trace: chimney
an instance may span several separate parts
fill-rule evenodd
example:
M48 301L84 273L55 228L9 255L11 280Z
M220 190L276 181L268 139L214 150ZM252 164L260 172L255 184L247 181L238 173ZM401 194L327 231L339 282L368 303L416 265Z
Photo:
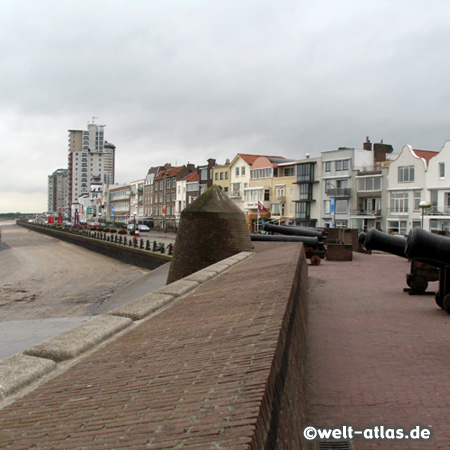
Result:
M366 140L363 145L363 149L368 151L372 151L372 145L369 139L369 137L366 137Z

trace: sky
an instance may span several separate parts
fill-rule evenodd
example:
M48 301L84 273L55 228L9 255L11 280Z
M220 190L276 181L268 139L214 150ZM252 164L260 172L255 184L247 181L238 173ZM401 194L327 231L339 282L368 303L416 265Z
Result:
M86 129L89 120L105 126L105 139L116 146L116 182L125 183L144 178L149 168L163 163L204 165L209 157L221 164L239 153L278 155L297 160L341 147L360 148L368 135L372 142L385 141L398 153L406 143L414 148L439 151L450 136L449 119L450 90L449 75L450 7L446 0L81 0L0 0L0 212L46 212L48 175L67 166L68 129Z

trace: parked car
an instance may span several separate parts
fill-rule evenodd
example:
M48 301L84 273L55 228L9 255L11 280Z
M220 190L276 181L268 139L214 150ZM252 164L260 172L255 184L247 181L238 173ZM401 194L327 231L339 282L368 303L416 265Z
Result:
M135 227L135 226L134 224L130 224L127 226L127 230L129 231L133 231Z
M150 228L146 225L141 224L139 225L138 226L139 231L144 231L142 232L150 231Z

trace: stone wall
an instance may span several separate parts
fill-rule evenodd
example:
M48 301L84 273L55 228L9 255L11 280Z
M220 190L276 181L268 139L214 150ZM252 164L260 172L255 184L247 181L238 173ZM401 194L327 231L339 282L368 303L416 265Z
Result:
M91 238L65 231L58 230L52 227L48 227L24 222L17 222L17 224L34 231L62 240L71 244L77 245L123 262L147 269L152 270L170 261L170 257L165 255L143 251L136 248L123 246L109 242Z

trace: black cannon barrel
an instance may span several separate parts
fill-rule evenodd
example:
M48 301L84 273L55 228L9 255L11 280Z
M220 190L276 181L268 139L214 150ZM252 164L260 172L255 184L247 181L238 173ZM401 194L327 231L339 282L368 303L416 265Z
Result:
M408 258L431 262L440 265L446 265L450 264L450 238L432 233L418 227L411 229L408 236L405 253Z
M264 241L287 242L302 242L305 246L315 248L319 247L319 240L317 237L303 236L276 235L256 234L250 234L251 240L254 241Z
M406 241L407 241L406 237L399 235L390 235L382 232L376 229L372 228L367 233L364 243L364 247L369 250L378 250L393 254L402 257L406 257L405 253Z
M291 226L283 226L266 223L264 226L264 231L279 233L284 235L299 236L316 237L319 239L323 239L323 231L315 230L310 228Z

